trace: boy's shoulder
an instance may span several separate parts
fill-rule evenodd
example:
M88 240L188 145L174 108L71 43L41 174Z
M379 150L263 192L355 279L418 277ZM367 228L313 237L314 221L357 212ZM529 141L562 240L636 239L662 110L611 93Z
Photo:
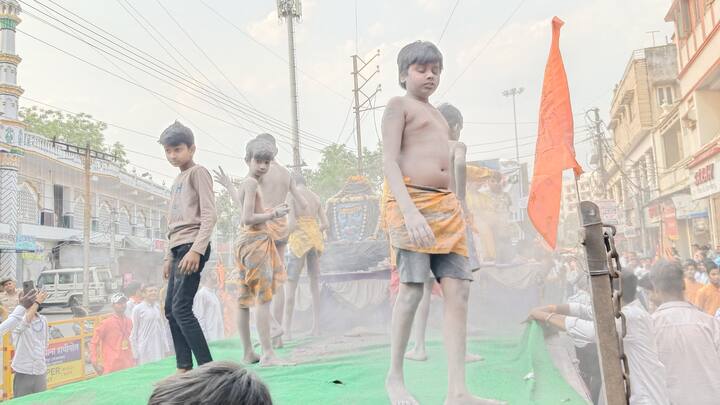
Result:
M402 96L395 96L389 99L387 103L386 104L386 110L387 108L394 109L402 109L406 108L407 105L410 100L410 98L404 95Z

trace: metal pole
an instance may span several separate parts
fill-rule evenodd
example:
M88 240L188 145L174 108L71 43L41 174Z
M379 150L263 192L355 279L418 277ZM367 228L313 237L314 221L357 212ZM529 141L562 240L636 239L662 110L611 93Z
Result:
M516 95L520 93L514 91L512 93L513 114L514 118L514 128L515 142L516 156L516 160L519 167L520 163L519 145L518 130L517 118L516 109ZM522 189L522 183L521 186Z
M89 269L90 247L91 207L90 203L91 193L91 165L90 146L88 143L85 148L84 161L84 212L83 235L83 297L82 301L83 305L86 309L89 305Z
M354 109L355 113L356 137L358 160L358 171L359 175L363 175L364 171L361 130L360 107L358 81L358 56L353 54L353 65L354 93L354 101L355 105Z
M294 35L294 16L291 14L286 16L288 37L289 70L290 80L292 126L293 158L294 171L300 171L301 165L299 132L298 113L298 98L297 93L296 70Z
M613 304L613 293L603 228L598 206L590 201L581 201L580 208L584 237L584 243L592 292L592 300L598 344L598 351L607 405L627 405L626 392L620 358L620 343L616 327L615 318L616 310Z

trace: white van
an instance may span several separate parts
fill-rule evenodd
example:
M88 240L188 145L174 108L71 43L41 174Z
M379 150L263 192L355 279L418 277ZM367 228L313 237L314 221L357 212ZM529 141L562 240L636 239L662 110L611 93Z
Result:
M83 268L65 268L59 269L45 270L41 272L36 283L38 288L45 290L49 295L42 306L54 306L69 307L81 305L83 300ZM90 311L97 311L109 302L109 297L118 289L118 284L113 279L109 268L95 267L89 267L90 281L88 288Z

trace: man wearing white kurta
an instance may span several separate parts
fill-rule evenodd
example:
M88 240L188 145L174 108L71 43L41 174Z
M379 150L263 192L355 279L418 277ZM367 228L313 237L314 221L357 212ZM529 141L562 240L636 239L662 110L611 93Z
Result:
M222 305L217 293L217 276L214 271L210 271L202 275L201 286L195 297L193 307L193 311L198 320L207 342L219 340L224 338L224 326Z
M158 288L151 286L145 288L144 295L144 300L133 308L132 317L133 328L130 338L132 351L138 365L156 361L163 359L170 350L166 336L166 331L167 325L157 300L158 294Z
M663 261L657 264L650 273L654 289L654 299L659 306L652 316L656 333L656 339L660 358L667 370L667 384L672 405L715 405L720 403L720 322L684 300L684 284L682 268L677 264Z

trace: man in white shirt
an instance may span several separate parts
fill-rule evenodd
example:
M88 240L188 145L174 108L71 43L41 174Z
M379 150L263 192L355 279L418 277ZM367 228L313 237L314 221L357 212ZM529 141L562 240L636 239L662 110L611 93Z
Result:
M27 311L19 326L13 331L13 344L15 348L15 353L11 365L14 372L13 393L15 398L43 391L47 389L46 373L47 369L46 358L46 351L49 341L49 330L47 321L45 317L36 313L47 295L43 292L39 292L35 300L36 304L31 306Z
M133 308L131 320L133 325L130 337L131 348L137 365L141 365L147 363L162 360L170 351L168 341L166 337L168 327L164 316L160 309L158 301L158 287L150 285L143 288L143 301Z
M666 378L666 370L660 360L655 342L655 333L651 317L641 304L636 298L637 286L637 278L633 272L627 270L622 273L623 294L622 299L623 304L622 311L626 318L627 333L623 340L624 349L627 356L630 370L630 384L631 392L630 405L669 405ZM552 305L534 310L531 314L532 318L546 323L558 329L566 331L568 335L577 344L590 344L595 345L596 335L593 311L590 305L572 303L564 305ZM619 319L616 324L619 333L622 327Z
M224 339L224 329L223 310L221 302L217 293L217 289L218 283L216 271L206 271L201 276L201 287L196 294L193 305L193 312L197 318L204 335L208 342Z
M667 384L672 405L714 405L720 403L720 322L684 300L684 284L682 267L676 262L661 261L655 265L651 273L651 280L654 288L653 299L659 306L652 316L656 333L656 340L660 359L667 371Z

